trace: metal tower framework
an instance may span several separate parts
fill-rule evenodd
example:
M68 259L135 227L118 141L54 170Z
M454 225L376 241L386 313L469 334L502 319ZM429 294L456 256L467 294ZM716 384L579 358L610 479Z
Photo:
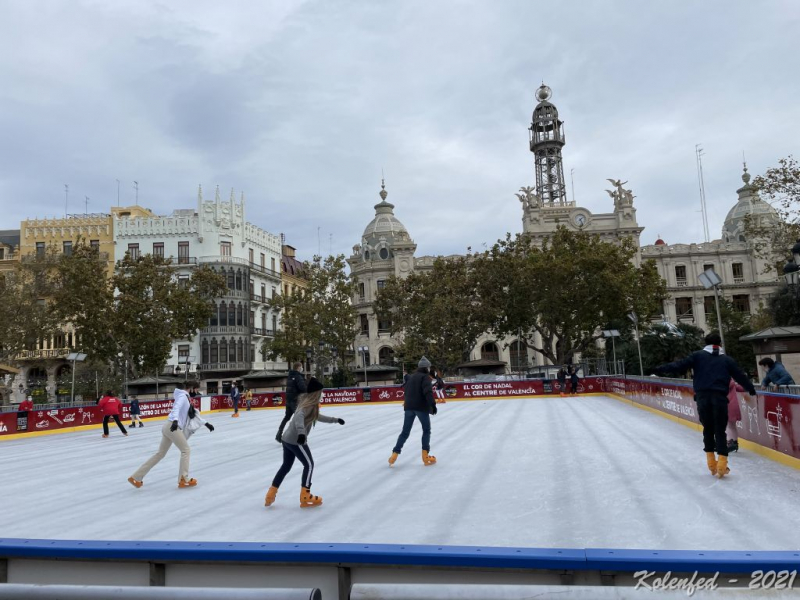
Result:
M545 206L569 205L564 174L561 150L565 143L565 138L563 122L558 119L558 110L549 100L552 95L551 89L543 84L536 90L536 97L539 102L534 110L530 130L530 151L535 155L536 185L537 194Z

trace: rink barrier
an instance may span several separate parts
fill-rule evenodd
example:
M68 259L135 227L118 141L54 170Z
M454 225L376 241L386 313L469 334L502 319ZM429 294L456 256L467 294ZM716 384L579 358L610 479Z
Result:
M319 589L303 589L281 588L275 589L253 588L223 588L169 587L119 586L8 584L0 584L0 600L107 600L112 598L116 600L218 600L222 597L226 600L322 600Z
M752 552L521 548L382 544L159 542L0 539L0 583L52 585L107 585L110 579L117 586L209 586L319 588L324 599L348 600L354 585L443 585L468 587L483 585L561 586L565 591L574 586L633 586L637 572L719 574L721 586L746 585L753 571L771 572L796 571L800 568L800 552Z

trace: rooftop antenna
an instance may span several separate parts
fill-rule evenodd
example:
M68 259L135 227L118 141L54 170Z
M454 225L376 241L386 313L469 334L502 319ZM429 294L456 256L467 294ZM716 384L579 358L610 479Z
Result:
M710 240L705 190L704 187L704 178L702 164L702 157L704 154L703 148L700 144L696 144L696 158L701 208L703 223L705 241L707 244Z
M68 196L69 188L68 184L64 184L65 190L65 217L67 216L68 212Z
M570 168L571 183L572 189L573 203L575 203L574 181L574 168Z
M88 209L89 197L87 196L85 196L85 215L88 215Z
M117 185L117 205L119 208L120 204L120 180L118 179L116 179Z
M333 233L329 234L329 256L332 256L332 234Z
M321 256L321 248L320 233L320 229L321 229L318 225L318 256Z
M135 195L135 203L137 207L138 205L138 181L134 181Z

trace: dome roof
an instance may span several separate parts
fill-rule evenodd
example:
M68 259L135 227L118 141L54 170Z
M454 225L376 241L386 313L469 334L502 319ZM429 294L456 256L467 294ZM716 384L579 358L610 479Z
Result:
M744 186L737 191L739 198L737 203L731 208L724 221L722 236L725 241L745 241L745 217L751 215L759 217L762 225L778 221L779 217L777 212L772 206L760 199L755 188L750 183L750 176L745 166L742 178Z
M394 205L386 201L388 193L385 189L385 184L382 181L380 196L382 201L374 206L376 213L374 218L366 227L362 236L365 241L384 237L388 240L398 237L403 237L408 238L408 231L399 219L393 213Z
M655 245L657 246L661 246L666 245L666 242L662 239L660 237L655 241Z

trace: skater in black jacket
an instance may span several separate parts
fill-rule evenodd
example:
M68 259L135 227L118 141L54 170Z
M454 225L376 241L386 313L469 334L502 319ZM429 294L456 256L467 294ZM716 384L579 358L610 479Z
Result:
M276 436L276 441L282 444L282 436L284 429L297 408L298 396L307 392L307 383L302 373L302 363L297 362L292 365L293 369L288 372L285 397L286 401L285 408L285 414Z
M706 454L708 467L712 474L721 478L730 472L728 465L728 449L726 435L726 430L728 419L728 395L730 379L734 379L752 396L756 396L756 391L752 383L733 359L724 354L719 333L713 332L705 337L706 347L682 360L662 365L653 370L655 374L684 374L690 367L693 371L693 384L699 419L703 427L704 450Z
M390 466L395 463L404 445L410 434L415 419L419 419L423 430L422 441L422 461L425 466L436 464L436 458L429 454L431 429L430 422L430 415L437 415L437 409L433 394L431 379L429 373L430 363L427 358L423 357L418 364L418 370L410 376L404 387L404 422L402 431L388 461Z

